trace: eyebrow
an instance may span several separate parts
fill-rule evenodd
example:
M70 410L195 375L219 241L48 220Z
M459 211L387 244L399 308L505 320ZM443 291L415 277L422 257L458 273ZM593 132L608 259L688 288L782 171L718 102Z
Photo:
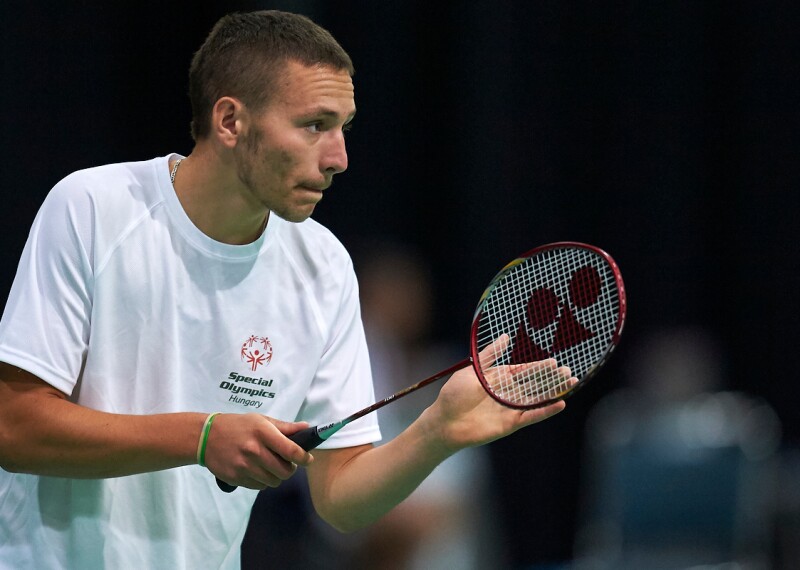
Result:
M303 116L309 118L313 117L322 116L337 119L340 117L339 113L325 107L318 107L306 113L303 113ZM345 118L345 124L350 123L354 118L356 114L355 110Z

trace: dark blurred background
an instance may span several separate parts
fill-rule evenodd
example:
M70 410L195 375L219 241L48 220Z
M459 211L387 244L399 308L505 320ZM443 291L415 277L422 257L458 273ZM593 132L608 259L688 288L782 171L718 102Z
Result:
M314 216L333 230L358 259L368 244L392 242L414 251L428 267L434 295L432 340L466 345L472 310L485 284L508 259L537 245L562 240L591 242L608 251L621 266L628 290L629 318L621 347L602 374L556 418L489 447L506 566L517 568L567 563L576 558L576 534L584 516L583 489L591 477L585 458L588 417L605 396L648 378L646 368L628 373L637 350L662 331L699 330L716 345L721 378L715 389L745 394L773 410L782 427L778 474L792 480L793 450L800 441L797 383L792 362L800 336L800 198L796 189L800 179L800 9L796 3L720 2L393 1L173 2L29 2L5 0L0 5L2 53L0 298L5 299L31 222L46 193L62 177L82 167L191 151L186 75L190 58L216 20L227 11L278 8L305 13L330 30L354 59L358 116L349 137L350 165ZM784 510L770 518L769 565L789 567L785 528L798 523L781 499Z

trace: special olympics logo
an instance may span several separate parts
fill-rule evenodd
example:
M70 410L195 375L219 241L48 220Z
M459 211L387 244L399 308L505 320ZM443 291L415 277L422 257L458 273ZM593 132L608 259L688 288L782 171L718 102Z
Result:
M241 361L249 363L251 371L255 371L259 365L268 365L272 359L273 353L273 347L268 337L263 337L252 335L242 344L240 355Z

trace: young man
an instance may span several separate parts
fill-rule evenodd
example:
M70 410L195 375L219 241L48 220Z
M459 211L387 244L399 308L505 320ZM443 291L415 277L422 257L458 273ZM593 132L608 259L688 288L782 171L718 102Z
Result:
M486 443L561 411L563 403L524 413L502 407L485 394L471 369L454 374L434 404L400 436L383 446L372 447L380 436L373 414L331 436L312 456L286 437L309 425L340 418L374 401L352 263L339 241L309 217L337 174L347 168L344 133L355 113L351 60L328 33L302 16L272 11L228 16L219 21L191 63L190 88L195 146L188 158L172 154L151 160L92 168L69 175L52 190L34 222L0 326L0 568L238 568L240 546L256 490L278 485L300 466L306 468L316 510L332 525L345 532L371 523L402 500L444 459L461 448ZM220 492L213 477L245 488L229 495Z

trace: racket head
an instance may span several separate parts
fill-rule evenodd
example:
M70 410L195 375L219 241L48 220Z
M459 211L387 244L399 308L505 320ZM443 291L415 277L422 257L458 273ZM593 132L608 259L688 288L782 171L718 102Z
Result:
M471 358L478 377L487 392L500 403L513 408L528 409L542 406L569 397L584 385L605 363L618 343L624 326L627 307L624 284L619 268L610 255L597 247L577 242L558 242L536 248L522 255L507 265L497 274L483 293L476 309L471 331ZM554 359L558 367L567 366L578 382L568 385L547 359ZM494 343L495 347L481 360L480 353ZM502 342L502 334L509 335L508 343Z

